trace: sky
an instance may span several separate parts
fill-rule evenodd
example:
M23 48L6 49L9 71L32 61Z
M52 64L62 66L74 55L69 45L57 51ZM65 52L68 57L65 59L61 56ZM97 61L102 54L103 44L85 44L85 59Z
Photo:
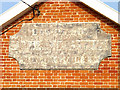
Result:
M21 0L0 0L0 14L1 14L16 4ZM103 2L114 9L118 11L120 12L120 9L118 10L118 6L120 7L120 0L100 0ZM119 5L118 4L119 2Z

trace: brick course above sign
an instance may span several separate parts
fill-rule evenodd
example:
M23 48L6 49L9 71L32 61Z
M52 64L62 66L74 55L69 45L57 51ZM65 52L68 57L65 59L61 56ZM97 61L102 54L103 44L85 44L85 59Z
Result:
M111 35L106 33L100 29L100 27L99 23L86 23L76 22L74 23L24 23L22 26L21 30L16 34L10 37L9 53L9 57L11 57L15 58L18 62L20 66L20 69L48 69L90 69L90 70L94 69L98 69L101 60L110 56L111 56Z

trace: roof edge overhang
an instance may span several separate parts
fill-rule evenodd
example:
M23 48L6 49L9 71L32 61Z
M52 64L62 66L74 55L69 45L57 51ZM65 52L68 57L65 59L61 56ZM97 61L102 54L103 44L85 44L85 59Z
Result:
M119 12L115 10L109 6L105 4L99 0L78 0L80 1L87 5L93 9L101 14L106 17L118 24L120 24L120 20L119 22L120 18L120 12ZM94 2L94 3L93 4L93 2Z
M19 18L26 13L32 9L33 8L31 8L27 5L21 1L20 2L8 10L2 14L0 16L0 21L1 19L0 24L0 31L6 26L8 25L14 21ZM36 2L40 1L38 0L31 0L29 3L28 0L23 0L26 2L30 5L33 6L37 3ZM43 1L45 0L41 0L41 2Z
M120 12L117 11L108 6L102 2L98 0L78 0L76 1L81 2L93 9L98 12L104 16L108 18L114 22L120 25L120 20L119 22L120 18ZM30 10L32 9L21 1L20 2L8 10L4 13L0 15L0 21L1 19L0 24L0 28L2 31L2 27L3 28L11 23L15 20L20 17L26 13ZM29 4L29 5L34 6L36 2L46 2L46 0L30 0L30 2L27 0L23 0ZM13 13L14 12L16 13Z

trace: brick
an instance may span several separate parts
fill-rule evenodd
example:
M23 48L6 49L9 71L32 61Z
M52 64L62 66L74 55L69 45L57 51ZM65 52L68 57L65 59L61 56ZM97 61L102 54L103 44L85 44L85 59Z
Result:
M38 82L38 84L46 84L46 82Z
M118 71L116 70L109 70L109 73L118 73Z
M41 4L40 8L41 14L39 17L34 17L36 18L32 21L28 22L27 20L26 23L50 23L58 21L59 22L100 22L101 28L107 33L113 34L112 35L112 47L111 45L112 51L112 57L105 59L107 61L101 61L100 67L96 70L92 72L91 70L77 70L73 71L63 70L54 70L53 69L52 74L44 74L48 71L44 70L24 70L20 70L19 66L15 60L9 59L8 55L9 45L9 37L14 34L18 32L22 25L22 23L18 25L14 28L9 31L5 34L0 37L2 42L1 44L0 42L0 48L4 51L2 51L4 56L0 56L0 59L4 62L4 66L3 64L2 67L6 67L2 70L3 74L3 80L5 84L3 84L3 87L18 87L16 88L23 87L30 87L28 88L35 87L45 87L43 88L49 87L47 88L53 87L57 87L66 88L64 87L73 88L71 87L78 88L114 88L118 87L118 80L117 82L118 76L118 62L117 62L119 57L118 53L119 49L118 50L119 45L118 41L120 38L118 35L119 25L117 25L108 19L106 18L89 8L85 5L81 3L77 3L59 2L61 3L55 2L48 2L46 3ZM30 18L32 17L32 11L29 11L29 12L19 19L10 24L12 25L16 23L20 20ZM37 73L33 72L35 71L39 71ZM2 69L1 67L0 70ZM35 80L40 80L38 81Z
M44 15L53 15L53 13L47 13Z
M65 82L65 84L70 84L70 85L75 83L73 82Z
M72 73L73 76L80 76L82 74L80 73Z
M114 60L114 61L119 59L117 58L109 58L109 60Z
M74 78L74 76L66 76L66 80L68 78Z
M10 82L10 84L18 84L18 82Z
M2 41L9 41L9 39L2 39Z
M4 89L6 87L11 87L11 85L3 85Z
M66 85L58 85L58 87L63 88L64 87L65 89Z
M73 81L83 81L80 79L73 79Z
M44 79L44 81L53 81L53 79Z
M25 79L15 79L15 81L25 81Z
M43 16L43 18L51 18L51 16Z
M102 73L104 71L100 70L96 70L96 71L93 72L95 73Z
M34 79L36 78L32 79L30 80L32 81L39 81L39 79Z
M12 79L4 79L4 81L12 81Z
M94 84L100 84L100 85L104 83L102 82L94 82Z
M57 81L66 81L66 79L57 79Z

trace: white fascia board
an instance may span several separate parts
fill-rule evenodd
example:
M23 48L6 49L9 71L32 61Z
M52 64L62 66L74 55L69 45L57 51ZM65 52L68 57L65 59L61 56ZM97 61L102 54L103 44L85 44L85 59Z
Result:
M120 15L120 13L117 11L113 9L99 0L79 0L90 7L98 12L112 20L117 23L120 24L118 19Z
M80 1L87 5L98 12L112 20L117 23L120 24L118 18L119 16L120 18L120 13L119 13L115 10L111 8L99 0L78 0ZM20 1L20 2L8 10L2 14L0 16L0 26L7 22L13 18L18 15L22 12L28 8L30 7L24 3ZM23 0L30 5L32 5L37 2L40 1L38 2L43 2L47 0Z
M8 10L2 14L0 16L0 25L1 25L8 21L23 11L29 7L29 6L24 3L21 1L20 2ZM36 2L39 0L29 0L31 1L27 0L23 0L30 5L32 5Z

